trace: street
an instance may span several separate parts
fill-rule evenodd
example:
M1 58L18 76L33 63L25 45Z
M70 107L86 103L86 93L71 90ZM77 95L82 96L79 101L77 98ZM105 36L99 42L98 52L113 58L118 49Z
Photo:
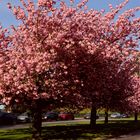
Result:
M67 120L63 121L58 121L44 122L43 121L42 126L46 126L50 124L55 124L53 125L58 124L56 125L61 124L71 124L71 123L83 121L88 122L90 121L88 119L76 118L74 119L76 120L71 120L65 121ZM12 125L0 126L0 129L16 129L25 128L29 128L31 125L31 123L24 123L20 124Z
M111 140L140 140L140 131L135 131L137 132L134 132L128 135L123 135L119 137L115 138L108 139Z

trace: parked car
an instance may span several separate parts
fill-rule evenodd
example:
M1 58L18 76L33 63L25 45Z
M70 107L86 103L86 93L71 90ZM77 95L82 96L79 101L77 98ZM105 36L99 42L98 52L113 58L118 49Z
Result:
M71 113L66 112L62 112L58 115L60 121L61 120L74 120L74 115Z
M114 113L109 116L112 118L128 118L130 116L127 114L115 113Z
M121 118L129 118L131 116L128 114L121 114Z
M13 125L17 123L17 116L15 114L4 112L0 112L0 125L10 125L8 124Z
M119 113L114 113L109 116L112 118L121 118L121 114Z
M91 113L88 113L84 115L84 119L90 119L91 117ZM97 113L96 118L97 119L99 119L99 115Z
M44 114L43 113L43 118L41 118L45 121L50 120L58 120L58 114L60 113L54 112L48 112Z
M28 112L25 112L23 113L18 116L17 117L18 122L21 123L28 123L32 121L32 119Z

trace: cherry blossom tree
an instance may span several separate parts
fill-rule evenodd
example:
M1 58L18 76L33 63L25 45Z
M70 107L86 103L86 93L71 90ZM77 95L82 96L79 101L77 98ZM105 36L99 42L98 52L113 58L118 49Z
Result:
M92 104L92 113L96 118L96 108L101 107L100 99L103 99L103 91L107 88L102 88L102 84L106 87L107 76L111 76L117 72L130 61L134 61L137 53L135 48L137 48L140 34L139 18L134 18L134 13L140 9L139 7L132 9L126 11L115 20L115 17L122 8L127 4L128 0L126 0L121 4L113 8L110 4L110 12L98 11L93 9L88 10L86 6L87 0L84 0L76 5L75 5L73 0L70 0L70 6L63 1L58 2L54 0L40 0L36 3L31 0L20 0L22 6L13 6L8 2L8 6L15 16L17 20L21 20L21 24L17 27L11 26L10 30L4 29L1 26L0 33L0 44L1 48L0 53L0 96L3 101L8 104L16 102L18 104L25 104L33 111L33 139L39 139L41 132L42 107L47 106L49 107L54 105L59 106L74 103L82 105L86 99ZM91 124L95 124L95 118L91 123ZM106 91L104 95L105 97L108 93ZM109 63L111 63L111 68L109 64Z
M123 81L128 81L122 77L121 77L124 73L124 69L126 74L126 75L133 76L134 72L134 66L132 65L136 58L137 54L136 48L138 48L139 44L139 18L137 19L133 17L135 12L140 9L139 7L126 11L122 14L115 20L115 16L128 1L126 1L115 8L111 8L111 12L104 14L98 13L98 17L92 18L93 19L92 23L94 26L87 25L91 33L91 34L86 35L90 37L89 38L84 46L86 49L86 44L88 49L78 53L76 62L77 61L79 65L79 70L78 70L81 83L83 86L81 89L83 96L89 97L89 102L92 102L92 106L91 115L93 115L93 122L91 119L91 124L95 124L96 118L96 108L100 107L100 101L104 99L100 97L106 98L107 102L113 101L119 94L120 98L128 97L127 92L122 92L121 90L126 91L125 86L122 90ZM118 95L117 94L112 100L111 96L113 92L119 85ZM120 91L126 96L120 96ZM118 80L114 84L114 78ZM111 91L107 91L109 86ZM122 84L119 83L120 79L122 82ZM117 99L116 102L120 102ZM107 85L107 81L109 82ZM104 102L105 104L105 99Z
M133 93L134 92L133 96L132 96L125 101L129 102L127 103L128 105L129 110L128 108L128 110L132 113L133 111L135 120L136 123L138 119L138 114L140 111L140 107L139 102L140 98L139 100L140 94L140 61L139 56L140 56L139 54L138 57L139 58L137 58L135 63L136 67L135 73L136 72L134 76ZM140 55L140 51L139 53Z
M84 16L84 12L80 9L85 5L86 1L83 1L77 5L77 8L69 7L62 1L58 7L59 8L55 8L55 4L56 2L52 0L48 1L44 1L38 0L37 4L30 0L26 1L20 0L22 6L13 6L8 2L8 7L13 13L15 15L16 19L21 21L20 25L16 27L12 25L10 29L11 30L1 29L1 61L0 65L1 69L0 74L0 80L1 78L0 87L1 94L0 96L3 102L7 104L23 104L27 106L32 111L33 117L33 139L39 139L41 132L41 121L42 107L47 106L54 106L55 103L58 106L62 104L67 104L75 101L81 104L82 99L76 88L77 79L75 77L75 68L74 63L68 71L70 65L66 65L68 57L74 57L74 53L69 55L69 51L74 51L76 43L80 43L80 40L84 41L82 34L82 30L86 28L85 24L81 29L79 23L82 25L88 14L82 19L81 12ZM62 53L67 51L66 56L61 57ZM62 61L62 58L66 60ZM80 18L82 21L80 23ZM79 17L79 20L76 18Z
M128 63L127 66L123 67L124 68L118 71L118 72L116 71L113 75L109 74L108 76L109 78L106 77L105 83L107 84L102 85L102 89L103 91L101 92L103 96L103 98L101 95L101 99L102 107L106 108L106 112L105 123L109 122L108 121L108 117L107 111L109 110L113 110L121 112L128 112L130 109L127 104L129 103L124 101L128 99L128 98L133 96L135 94L136 90L134 88L134 84L137 84L137 81L134 80L134 75L135 67L133 63L132 65L129 61L129 65ZM131 71L130 69L131 67ZM106 94L106 98L105 96ZM110 76L112 77L109 77Z
M7 104L14 104L16 101L16 104L25 104L32 111L33 115L33 138L37 139L41 136L41 131L42 107L47 106L52 106L56 105L67 104L72 101L73 103L76 100L80 102L82 100L79 100L80 96L76 94L76 89L74 86L70 86L68 82L70 80L74 81L72 75L67 75L67 68L63 62L58 55L61 51L61 47L66 46L62 41L63 39L68 42L69 40L63 35L67 34L68 35L71 29L68 28L72 25L70 17L71 12L74 12L74 8L71 10L68 6L66 10L66 5L62 1L59 8L54 8L55 1L43 1L39 0L37 4L29 0L26 2L22 0L21 1L23 8L14 6L14 8L9 2L8 4L9 10L10 8L18 21L19 19L22 23L17 27L12 26L9 34L7 30L1 29L1 72L1 80L0 84L1 96L2 101Z

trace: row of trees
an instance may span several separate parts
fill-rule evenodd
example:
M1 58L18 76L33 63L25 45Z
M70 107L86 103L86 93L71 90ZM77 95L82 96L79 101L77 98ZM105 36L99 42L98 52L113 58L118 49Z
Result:
M12 104L23 105L32 111L33 117L33 139L38 139L41 134L41 125L42 111L44 107L51 108L66 106L65 107L78 107L82 108L87 107L91 107L91 126L94 126L96 122L96 110L101 107L106 108L106 123L107 121L107 110L113 110L132 111L139 112L140 79L137 74L139 70L139 56L140 24L140 18L135 18L134 13L140 9L140 7L133 8L124 12L118 16L118 14L123 7L129 2L127 0L115 7L110 6L110 12L99 11L92 9L88 10L86 6L87 0L84 0L76 5L73 0L70 0L70 5L68 5L63 1L58 2L54 0L40 0L36 3L31 0L20 0L22 6L13 6L8 2L8 8L12 11L16 18L22 22L19 26L12 26L6 29L2 27L0 29L0 97L3 102L7 104Z

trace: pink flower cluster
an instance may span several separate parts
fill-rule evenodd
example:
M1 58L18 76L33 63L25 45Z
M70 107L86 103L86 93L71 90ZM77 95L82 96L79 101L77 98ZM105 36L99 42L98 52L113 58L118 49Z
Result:
M111 10L108 12L102 11L104 10L99 11L92 9L89 10L85 7L88 0L84 0L76 6L73 4L68 6L65 2L61 1L59 6L56 6L54 0L38 0L37 4L29 0L21 0L22 7L9 4L8 5L17 19L22 21L20 25L17 27L12 26L11 30L0 28L0 96L5 102L9 103L13 100L20 102L25 98L32 101L35 101L39 99L47 101L53 101L57 103L75 103L83 106L85 98L89 103L93 100L101 107L109 106L115 108L117 103L128 102L128 97L136 95L135 93L140 94L136 90L134 76L133 76L136 72L136 64L139 53L138 49L140 38L140 19L134 17L135 12L139 10L139 8L133 8L122 13L119 17L115 17L120 10L125 6L128 0L126 0L118 6L114 8L110 5ZM71 3L75 1L70 0ZM119 101L115 104L116 100Z
M53 0L38 0L38 6L50 8L52 8L52 7L55 3L55 1Z

